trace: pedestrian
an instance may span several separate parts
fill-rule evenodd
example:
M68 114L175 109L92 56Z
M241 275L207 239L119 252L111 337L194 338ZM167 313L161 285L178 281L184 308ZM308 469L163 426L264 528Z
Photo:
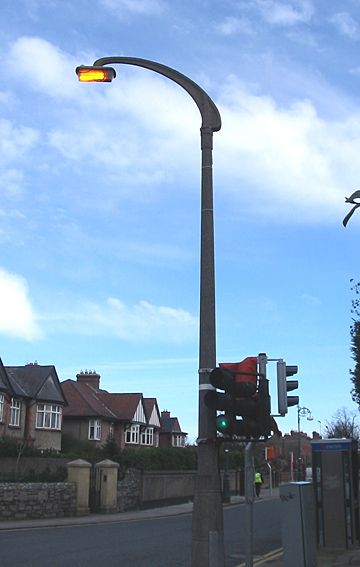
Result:
M263 480L261 472L259 472L259 471L255 473L255 484L256 496L258 497L260 496L261 488L261 487Z

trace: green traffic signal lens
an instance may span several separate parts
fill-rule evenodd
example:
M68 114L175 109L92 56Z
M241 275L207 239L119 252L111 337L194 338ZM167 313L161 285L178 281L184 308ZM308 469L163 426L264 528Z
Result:
M221 433L226 433L229 431L231 423L229 418L225 415L219 415L216 419L216 426L217 430Z

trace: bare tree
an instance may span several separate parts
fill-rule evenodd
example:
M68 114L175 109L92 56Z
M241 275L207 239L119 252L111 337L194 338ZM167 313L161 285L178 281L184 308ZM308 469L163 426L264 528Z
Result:
M351 290L355 293L355 297L351 303L351 311L353 322L350 328L351 344L350 348L351 354L355 364L353 370L350 369L351 380L353 387L351 391L352 399L360 406L360 282L354 284L354 280L350 279L352 285Z
M326 422L324 434L325 438L342 438L359 440L360 436L360 427L357 422L358 412L355 411L351 412L345 406L335 412L330 422Z

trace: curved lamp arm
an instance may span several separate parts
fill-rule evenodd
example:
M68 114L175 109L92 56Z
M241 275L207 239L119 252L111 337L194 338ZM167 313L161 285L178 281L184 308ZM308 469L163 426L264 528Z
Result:
M221 119L219 111L214 103L204 90L193 81L179 72L162 64L140 58L124 57L114 57L106 57L98 59L94 62L93 66L104 66L114 64L127 64L149 69L158 73L170 79L178 84L188 92L195 102L199 109L202 119L202 128L210 127L213 131L219 131L221 127Z
M192 526L192 565L196 567L207 567L210 563L209 550L215 548L214 556L224 557L223 540L223 522L220 483L220 473L218 461L218 447L215 442L217 434L215 426L216 411L205 406L204 397L207 391L213 388L209 381L209 373L216 365L215 300L213 202L212 157L212 133L221 129L221 120L219 111L205 91L189 78L167 66L147 60L129 57L106 57L95 60L93 67L78 67L75 72L79 75L89 73L87 80L110 82L116 75L114 69L104 66L114 64L127 64L149 69L162 75L178 84L191 96L199 109L202 118L201 137L202 166L201 173L201 204L200 299L199 382L199 434L198 457L198 476ZM90 73L100 70L100 77L90 79ZM211 533L217 535L212 541L210 546ZM209 521L204 522L205 515Z

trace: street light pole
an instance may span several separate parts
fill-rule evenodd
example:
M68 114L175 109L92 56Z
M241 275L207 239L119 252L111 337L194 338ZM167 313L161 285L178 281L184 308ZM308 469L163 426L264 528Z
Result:
M313 420L313 417L311 415L311 410L310 410L306 407L300 407L299 404L297 408L298 416L298 476L298 481L302 481L303 479L302 469L301 446L300 423L300 418L303 417L307 417L308 420Z
M320 426L319 435L320 433L320 437L321 439L322 432L321 427L322 423L319 419L318 422Z
M107 65L118 64L126 64L138 66L158 73L172 80L184 88L197 104L202 118L201 133L201 152L202 158L201 181L201 240L200 263L200 323L199 346L199 390L198 469L194 501L192 529L192 567L223 567L224 563L223 522L218 448L216 444L215 411L206 407L204 397L208 389L213 389L209 382L209 374L216 365L215 285L213 202L213 184L212 163L213 133L221 129L221 118L218 109L206 92L190 79L177 71L164 65L147 60L127 57L105 57L95 61L92 67L78 67L76 71L81 81L81 73L91 71L95 68L105 70ZM107 78L93 80L110 81L116 76L114 69L110 69Z

